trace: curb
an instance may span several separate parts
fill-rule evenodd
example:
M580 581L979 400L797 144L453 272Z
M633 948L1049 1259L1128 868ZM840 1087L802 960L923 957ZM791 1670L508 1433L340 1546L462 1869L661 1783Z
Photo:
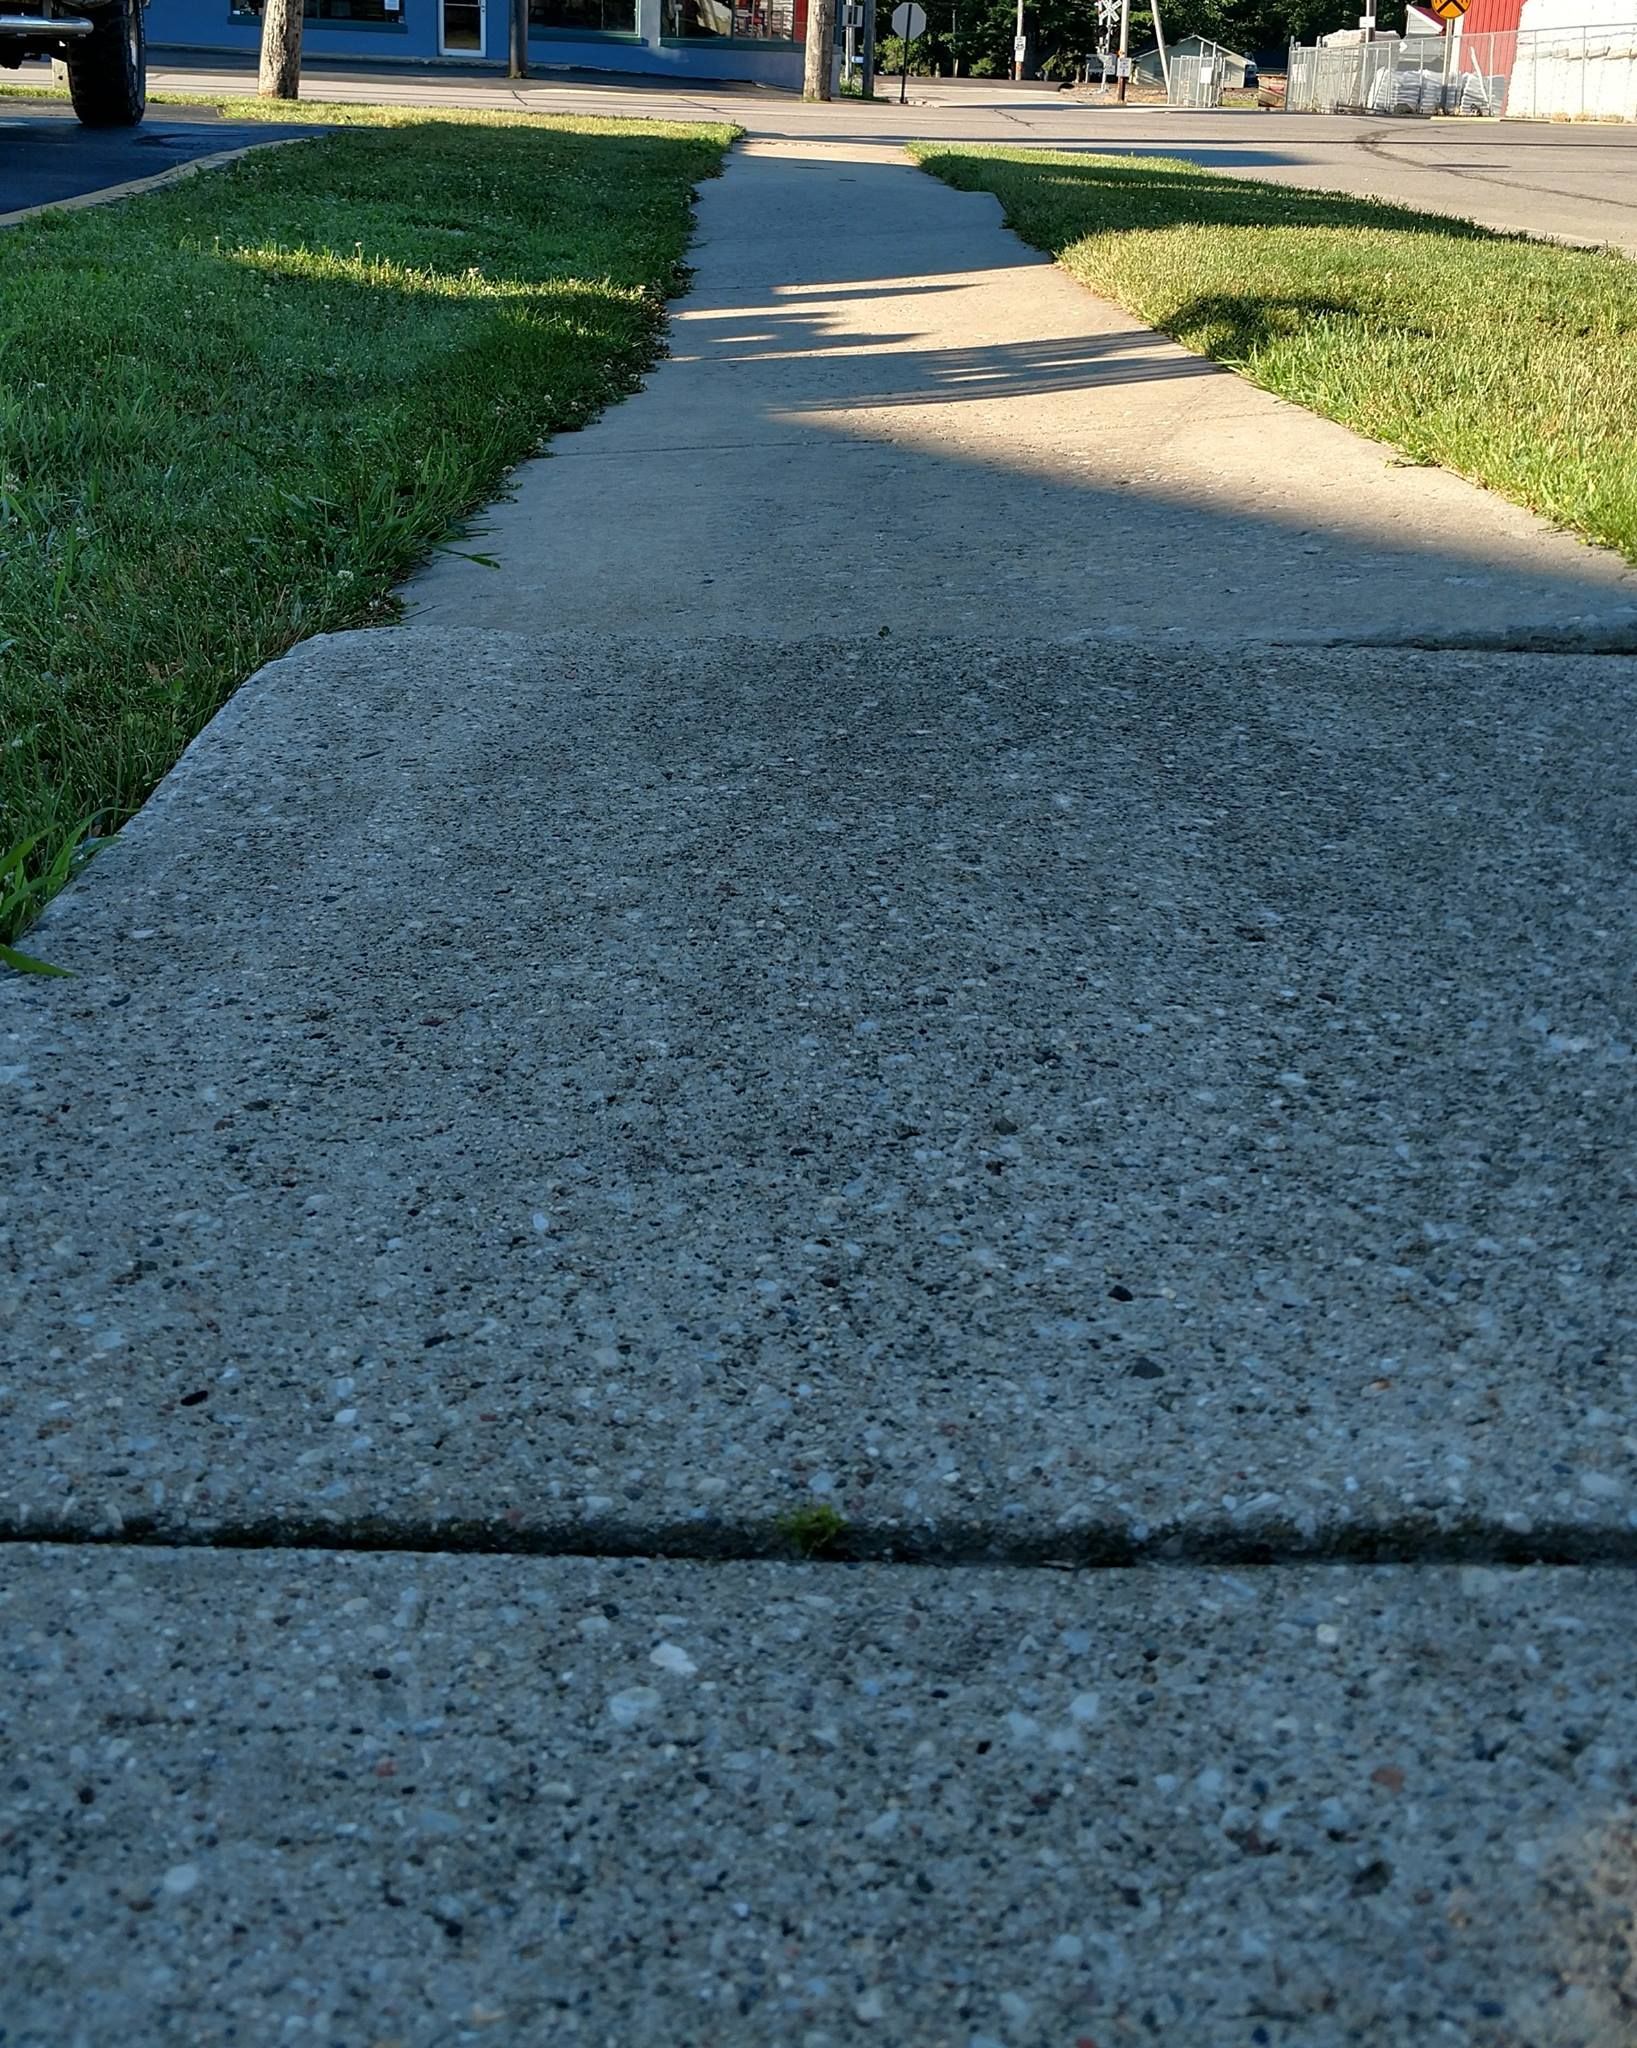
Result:
M81 194L0 213L0 228L9 227L46 212L82 210L160 189L202 172L222 167L258 151L279 147L286 147L322 138L302 135L249 144L173 166L159 173Z

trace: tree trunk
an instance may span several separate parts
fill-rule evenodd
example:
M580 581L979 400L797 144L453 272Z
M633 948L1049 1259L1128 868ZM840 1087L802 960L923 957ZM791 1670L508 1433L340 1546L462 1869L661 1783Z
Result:
M829 101L832 97L834 22L835 0L808 0L806 32L803 98L810 100Z
M294 101L299 98L301 45L303 20L303 0L265 0L259 68L259 96Z

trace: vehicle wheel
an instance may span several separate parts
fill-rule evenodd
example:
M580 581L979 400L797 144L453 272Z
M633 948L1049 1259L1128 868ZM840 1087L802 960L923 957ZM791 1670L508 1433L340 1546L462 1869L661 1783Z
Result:
M67 61L71 102L80 123L92 127L131 127L142 119L146 102L145 26L143 0L113 0L95 9L95 32L68 45Z

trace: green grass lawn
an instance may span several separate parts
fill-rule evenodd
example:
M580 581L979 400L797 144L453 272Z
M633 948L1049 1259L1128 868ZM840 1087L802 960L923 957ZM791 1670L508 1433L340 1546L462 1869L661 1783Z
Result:
M1637 264L1622 256L1497 235L1473 225L1360 199L1226 177L1181 161L918 144L913 152L925 168L961 189L996 193L1013 228L1083 282L1198 352L1219 359L1271 391L1392 445L1413 462L1445 466L1637 561Z
M0 938L14 938L68 870L74 845L125 820L237 684L301 637L383 617L392 584L550 432L578 426L636 384L662 344L663 301L680 280L694 184L718 171L730 129L229 101L226 113L322 123L332 132L110 207L45 215L0 234Z

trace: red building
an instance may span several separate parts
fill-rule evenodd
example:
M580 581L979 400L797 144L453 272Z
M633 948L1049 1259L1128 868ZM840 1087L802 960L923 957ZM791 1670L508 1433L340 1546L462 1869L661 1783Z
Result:
M1462 32L1468 34L1494 34L1515 32L1519 26L1523 0L1472 0L1462 23Z

